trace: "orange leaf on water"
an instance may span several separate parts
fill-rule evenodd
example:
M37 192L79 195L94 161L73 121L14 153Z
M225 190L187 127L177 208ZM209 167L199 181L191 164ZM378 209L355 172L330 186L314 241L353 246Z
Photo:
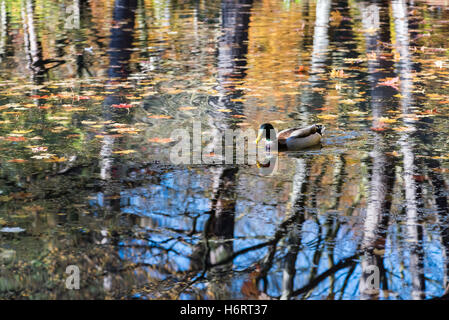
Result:
M128 104L114 104L112 105L111 106L111 107L116 108L123 108L128 109L132 107L132 105Z
M149 115L148 118L155 119L170 119L173 117L166 115Z
M37 99L47 99L50 97L47 95L40 96L38 95L31 95L30 98Z
M112 153L117 154L128 154L136 152L135 150L118 150L120 151L115 151Z
M10 136L6 138L5 139L5 140L14 142L25 141L26 139L25 137L21 136L15 137L17 136Z
M27 162L27 160L21 159L11 159L13 160L9 160L8 162L15 163L22 163Z
M396 78L389 78L381 79L379 83L378 82L378 86L389 86L394 88L397 90L399 90L398 85L400 81L399 77L394 77Z
M148 139L148 142L154 143L158 143L163 144L169 143L173 141L171 138L159 138L155 137L157 138L152 138Z
M179 110L184 111L192 110L197 109L197 107L187 106L185 107L180 107Z
M387 129L384 127L371 127L370 129L373 131L379 132L384 131Z

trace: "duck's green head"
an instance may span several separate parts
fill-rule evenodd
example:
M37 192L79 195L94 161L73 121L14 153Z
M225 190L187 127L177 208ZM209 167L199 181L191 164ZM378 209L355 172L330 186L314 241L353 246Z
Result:
M275 139L277 137L272 137L271 134L275 132L274 129L274 127L269 123L264 123L259 127L258 136L255 142L257 145L264 136L267 141L271 141Z

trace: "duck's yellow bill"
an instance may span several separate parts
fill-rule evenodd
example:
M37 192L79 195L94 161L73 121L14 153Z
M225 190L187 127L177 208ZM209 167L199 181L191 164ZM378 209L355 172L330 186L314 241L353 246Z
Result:
M256 159L256 164L257 168L265 168L270 166L271 164L269 160L266 164L260 162L257 160Z
M257 139L255 141L256 145L259 143L262 138L263 132L259 132Z

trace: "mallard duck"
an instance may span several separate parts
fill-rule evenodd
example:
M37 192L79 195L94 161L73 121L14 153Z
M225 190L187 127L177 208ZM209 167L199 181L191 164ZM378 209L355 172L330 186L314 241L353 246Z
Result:
M291 128L280 131L274 139L271 137L271 133L275 133L274 128L270 123L265 123L260 126L257 138L255 142L257 145L263 137L267 142L267 149L272 149L274 143L277 143L278 149L280 151L294 151L310 147L319 144L321 141L322 136L325 130L325 126L316 124L303 128Z

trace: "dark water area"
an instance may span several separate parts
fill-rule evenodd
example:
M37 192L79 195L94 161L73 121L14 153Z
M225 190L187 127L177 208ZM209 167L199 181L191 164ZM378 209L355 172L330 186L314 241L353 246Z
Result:
M0 299L431 299L449 293L449 252L448 189L449 169L448 127L449 104L449 1L261 0L183 1L157 0L90 0L60 1L36 0L0 0ZM199 162L174 163L171 152L176 144L172 134L181 128L189 138L199 126L203 136L220 137L227 130L256 130L262 122L270 122L279 130L318 123L326 127L321 147L278 154L275 171L267 175L255 163L210 163L217 154L202 142ZM67 266L76 266L80 276L79 289L67 289Z

